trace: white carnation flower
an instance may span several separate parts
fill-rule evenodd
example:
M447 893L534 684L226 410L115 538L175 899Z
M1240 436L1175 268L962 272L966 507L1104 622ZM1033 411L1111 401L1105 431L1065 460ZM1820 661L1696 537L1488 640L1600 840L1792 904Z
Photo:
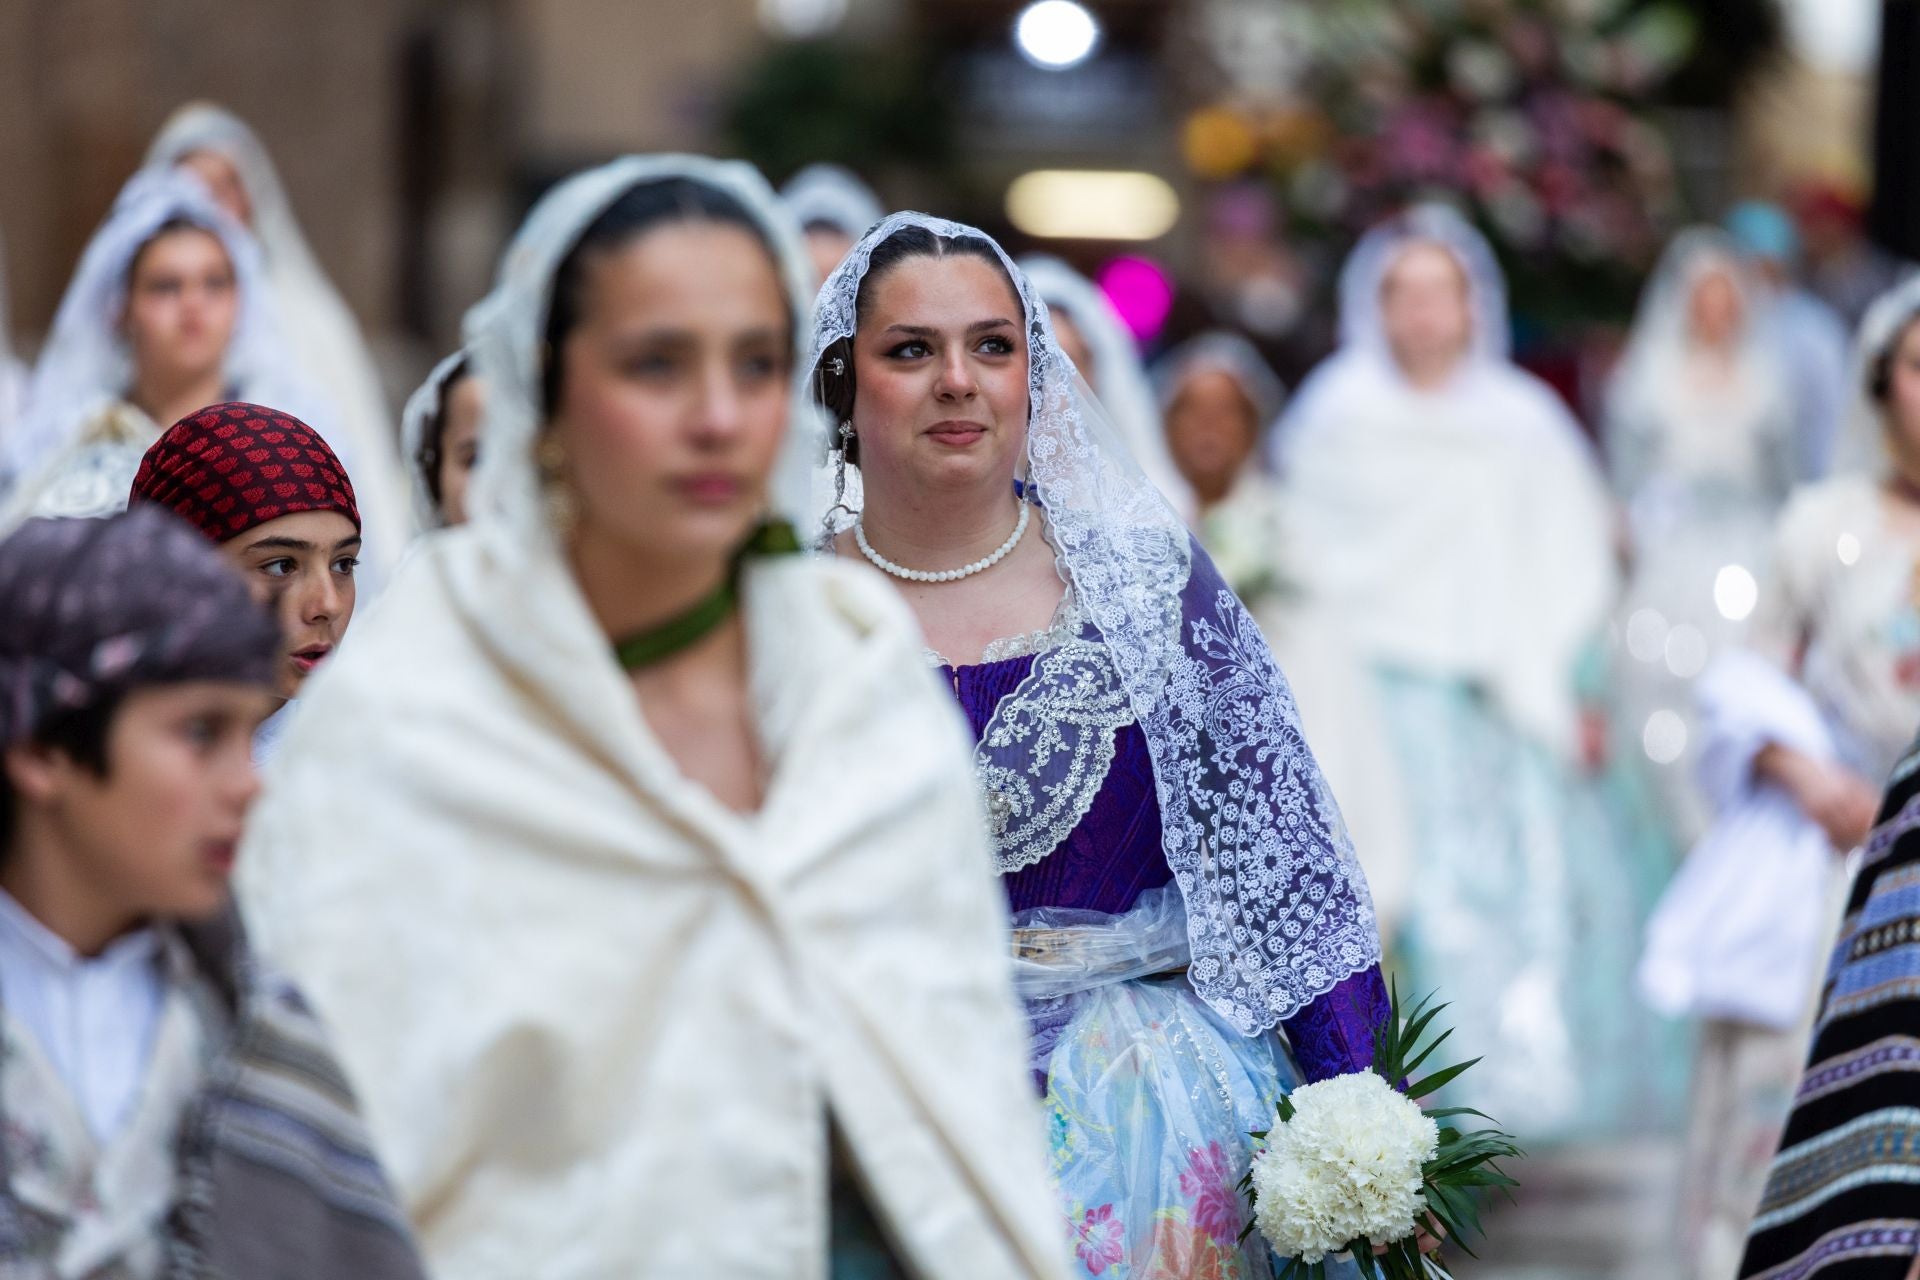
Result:
M1437 1123L1375 1072L1359 1072L1300 1087L1290 1095L1295 1117L1274 1129L1253 1162L1254 1220L1278 1255L1316 1264L1359 1238L1382 1245L1410 1236L1425 1205L1422 1195L1422 1166L1438 1152L1439 1133Z

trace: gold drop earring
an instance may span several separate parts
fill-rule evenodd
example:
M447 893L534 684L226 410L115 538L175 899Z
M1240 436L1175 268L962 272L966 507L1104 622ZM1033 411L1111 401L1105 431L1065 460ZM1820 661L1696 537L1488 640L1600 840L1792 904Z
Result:
M536 463L548 521L553 530L563 535L570 533L579 518L578 501L573 488L566 476L567 453L563 444L553 434L546 434L536 448Z

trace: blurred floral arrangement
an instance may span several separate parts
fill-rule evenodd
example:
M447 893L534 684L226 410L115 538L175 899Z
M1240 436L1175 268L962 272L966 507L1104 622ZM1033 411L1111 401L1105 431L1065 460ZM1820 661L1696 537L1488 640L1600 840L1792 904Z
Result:
M1695 53L1703 30L1700 6L1672 0L1336 0L1285 6L1249 0L1218 0L1206 10L1205 39L1232 89L1188 117L1181 140L1187 165L1203 181L1264 177L1282 209L1288 239L1338 253L1370 224L1415 199L1435 196L1455 203L1488 233L1512 275L1516 300L1548 324L1560 312L1622 309L1681 214L1673 154L1652 107Z

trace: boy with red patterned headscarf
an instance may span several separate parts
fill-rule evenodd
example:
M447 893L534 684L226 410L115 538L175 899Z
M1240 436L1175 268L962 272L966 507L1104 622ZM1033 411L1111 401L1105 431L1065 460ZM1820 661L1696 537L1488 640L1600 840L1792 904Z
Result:
M334 452L315 431L291 415L259 405L234 402L207 407L176 423L148 450L132 485L131 501L156 503L175 512L220 546L223 555L242 570L257 599L273 608L285 637L274 686L281 699L295 698L305 677L336 649L352 617L356 596L354 574L361 545L361 524L352 484Z

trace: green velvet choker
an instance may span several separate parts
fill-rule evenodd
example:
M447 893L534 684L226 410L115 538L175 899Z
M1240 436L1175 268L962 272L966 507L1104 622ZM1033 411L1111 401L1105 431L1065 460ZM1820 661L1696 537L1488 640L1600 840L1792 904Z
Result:
M613 651L623 669L630 671L658 663L687 649L714 632L737 607L739 581L745 560L751 556L771 556L798 553L801 548L793 526L784 520L769 520L762 522L734 554L723 582L711 593L685 611L653 628L614 642Z

